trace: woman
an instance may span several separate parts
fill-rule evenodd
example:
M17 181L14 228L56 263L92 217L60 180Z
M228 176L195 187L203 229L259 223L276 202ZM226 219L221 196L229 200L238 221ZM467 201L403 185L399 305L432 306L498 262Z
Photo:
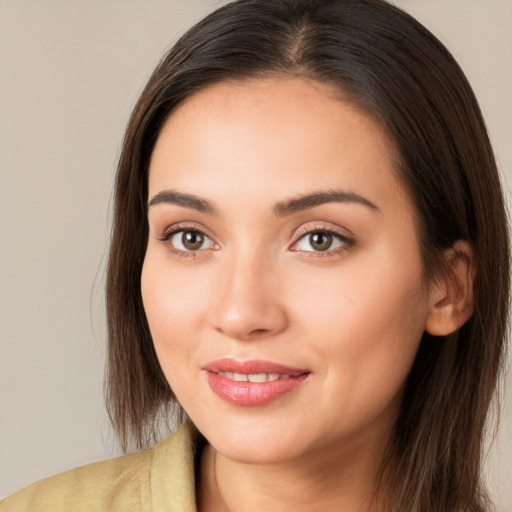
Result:
M379 0L247 0L222 7L190 30L160 63L142 94L128 126L118 170L114 225L107 284L109 324L108 407L121 444L144 446L153 438L161 416L168 419L174 406L183 423L176 433L151 449L74 470L35 484L2 502L0 510L312 510L475 511L488 509L480 474L482 433L502 358L509 294L509 254L506 218L496 167L479 109L466 79L447 51L427 30L401 11Z

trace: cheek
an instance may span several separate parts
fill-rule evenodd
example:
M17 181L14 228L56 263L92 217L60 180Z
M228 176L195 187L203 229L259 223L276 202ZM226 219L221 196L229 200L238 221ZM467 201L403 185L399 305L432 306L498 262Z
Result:
M147 254L144 264L141 277L141 291L145 311L157 355L165 375L168 377L174 374L173 367L183 367L183 362L190 361L192 353L198 344L198 333L204 324L206 316L205 294L200 293L201 279L195 279L198 273L173 271L172 267L165 263L165 259L158 255Z
M388 418L392 423L398 412L403 386L415 358L423 331L424 319L424 297L411 282L394 282L394 286L386 286L386 281L378 278L361 281L356 274L344 279L332 281L323 296L329 299L315 301L314 307L310 303L302 305L308 316L306 339L315 340L315 355L326 392L318 396L318 407L327 411L333 411L333 396L338 404L331 416L332 430L343 427L346 431L355 432L365 424L371 424L378 418Z
M414 266L415 258L402 266L388 263L393 261L392 257L361 260L332 275L330 279L316 281L314 297L305 300L304 296L296 293L297 318L302 317L307 339L314 340L316 351L328 384L333 389L351 390L346 395L346 410L353 413L366 403L368 414L377 413L382 406L392 400L400 390L410 370L424 330L428 304L420 265Z

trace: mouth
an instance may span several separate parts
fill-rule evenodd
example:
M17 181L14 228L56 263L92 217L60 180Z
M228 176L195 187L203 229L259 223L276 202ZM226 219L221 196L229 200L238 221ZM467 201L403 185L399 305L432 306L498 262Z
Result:
M220 372L220 370L217 374L225 378L235 382L258 382L258 383L275 381L281 379L287 379L291 376L287 374L269 373L263 373L247 374L232 372Z
M241 406L263 406L298 388L307 378L311 372L303 369L293 368L267 361L255 360L242 362L231 359L221 359L207 364L203 369L206 373L207 380L213 392L225 401L231 404Z

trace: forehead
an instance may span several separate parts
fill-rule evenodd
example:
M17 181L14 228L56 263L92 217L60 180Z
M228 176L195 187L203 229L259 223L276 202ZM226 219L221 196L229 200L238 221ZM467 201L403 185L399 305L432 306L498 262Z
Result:
M286 196L310 192L312 188L325 189L341 188L356 193L364 192L373 197L405 193L395 170L392 145L385 131L372 117L344 98L341 92L329 86L298 78L286 79L268 78L243 82L228 82L213 85L190 96L169 116L159 136L151 158L149 182L150 196L164 189L178 189L199 195L210 194L217 195L222 201L235 189L237 197L254 197L259 194L266 199L282 200Z

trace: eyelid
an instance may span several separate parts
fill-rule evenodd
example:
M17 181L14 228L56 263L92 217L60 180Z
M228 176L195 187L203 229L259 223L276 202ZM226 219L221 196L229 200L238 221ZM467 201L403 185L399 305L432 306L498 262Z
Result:
M304 235L312 232L321 231L331 232L340 236L349 238L350 237L354 237L354 235L351 231L346 228L342 228L328 222L322 221L320 222L316 221L314 222L309 222L299 228L294 235L294 238L299 238Z
M209 234L209 230L194 222L178 222L167 227L154 237L160 243L161 243L173 254L180 257L189 257L196 258L202 253L206 253L211 250L217 250L220 246L213 236ZM212 242L213 246L208 247L195 250L184 250L177 247L171 243L171 239L178 233L188 231L201 233L204 237Z
M163 242L168 241L172 236L178 232L183 231L194 231L199 232L217 244L215 241L215 237L203 226L194 222L188 222L178 222L170 225L159 231L155 236L156 240Z
M294 240L289 249L293 251L307 253L308 256L327 256L337 254L345 251L351 248L356 242L354 234L346 228L341 228L326 222L319 223L315 222L314 224L309 223L298 230L292 239ZM306 251L298 249L294 249L299 242L308 235L320 232L330 234L342 241L344 246L324 251Z

